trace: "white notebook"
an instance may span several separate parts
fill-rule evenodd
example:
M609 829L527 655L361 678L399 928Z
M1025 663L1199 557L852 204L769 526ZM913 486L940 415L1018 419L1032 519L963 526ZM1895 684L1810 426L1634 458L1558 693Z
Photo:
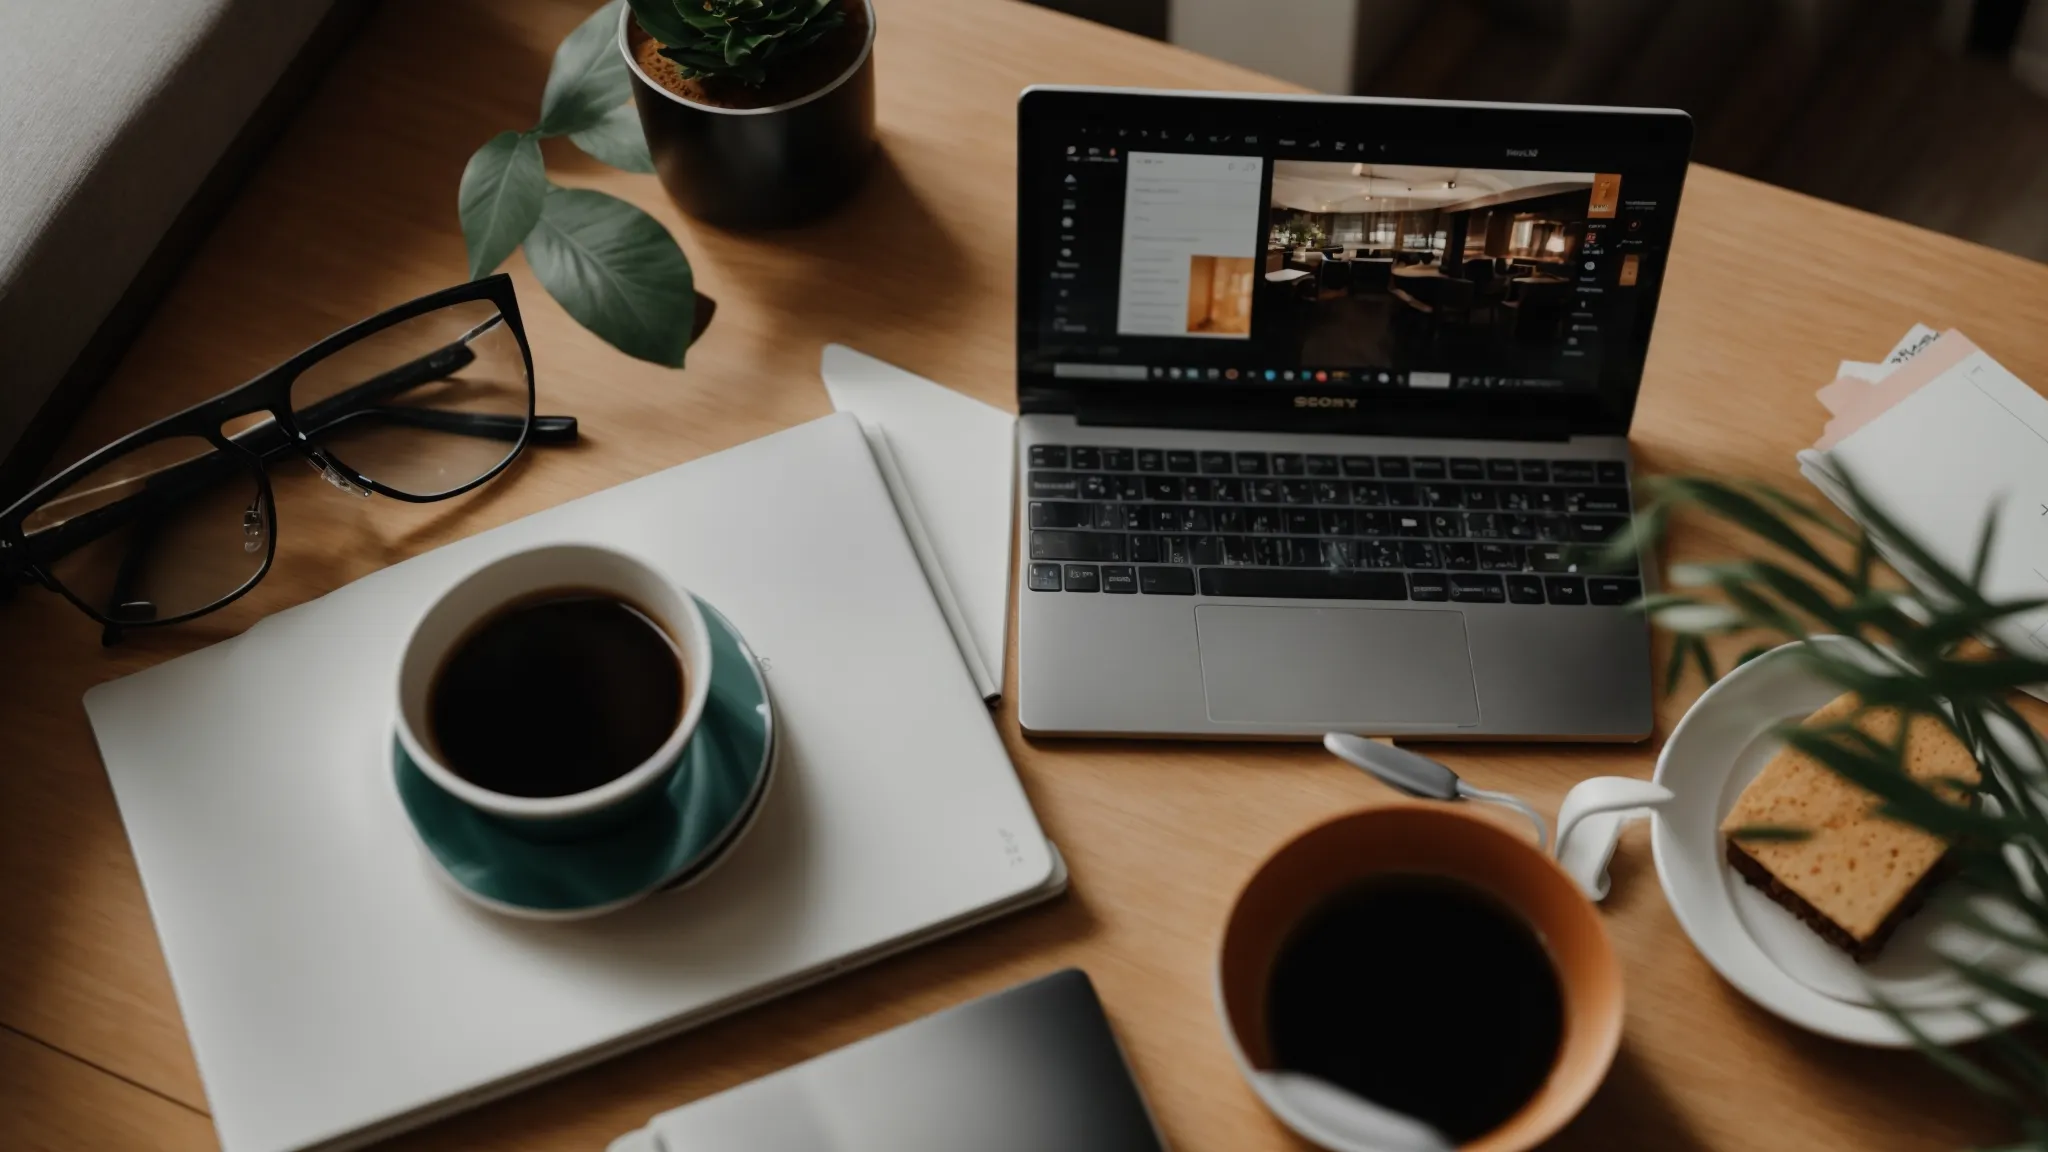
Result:
M88 692L85 702L136 858L225 1152L352 1148L1060 891L1066 874L1045 839L910 549L855 418L840 414L570 503L404 562L258 624L242 636ZM647 558L724 611L764 660L781 727L780 767L755 826L702 884L593 921L555 925L509 920L474 907L451 891L412 842L384 758L392 712L392 668L409 624L439 590L491 557L558 540L609 543Z

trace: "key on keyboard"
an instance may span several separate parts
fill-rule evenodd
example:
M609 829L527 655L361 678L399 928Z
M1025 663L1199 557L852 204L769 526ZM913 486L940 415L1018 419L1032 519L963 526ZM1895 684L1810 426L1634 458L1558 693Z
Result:
M1642 595L1633 562L1599 569L1603 548L1628 525L1631 506L1626 468L1620 461L1370 456L1049 445L1033 445L1027 454L1028 589L1109 594L1444 602L1471 604L1624 606Z

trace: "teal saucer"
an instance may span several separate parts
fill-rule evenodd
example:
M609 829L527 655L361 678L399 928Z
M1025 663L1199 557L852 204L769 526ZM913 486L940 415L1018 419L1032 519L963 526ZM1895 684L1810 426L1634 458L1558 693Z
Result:
M626 823L585 841L543 842L524 839L431 783L394 738L391 761L399 798L424 849L463 894L494 910L527 918L570 919L596 915L630 903L662 887L704 873L750 820L768 781L775 741L771 705L755 658L728 619L699 598L713 653L713 678L702 719L660 801Z

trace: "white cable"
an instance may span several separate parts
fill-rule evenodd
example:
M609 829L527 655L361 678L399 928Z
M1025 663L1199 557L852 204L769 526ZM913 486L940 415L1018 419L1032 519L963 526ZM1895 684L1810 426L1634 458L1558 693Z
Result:
M1473 786L1461 779L1456 786L1460 798L1486 802L1514 809L1528 818L1535 827L1539 850L1547 853L1550 847L1548 826L1544 819L1532 806L1512 794L1481 789Z

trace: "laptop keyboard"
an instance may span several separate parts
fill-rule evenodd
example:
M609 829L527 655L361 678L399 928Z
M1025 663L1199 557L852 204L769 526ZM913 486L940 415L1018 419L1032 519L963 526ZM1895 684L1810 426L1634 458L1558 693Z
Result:
M1632 563L1625 571L1588 574L1594 552L1628 525L1631 506L1626 468L1616 461L1271 453L1040 445L1030 448L1027 473L1028 588L1035 592L1451 602L1529 605L1625 605L1642 591Z

